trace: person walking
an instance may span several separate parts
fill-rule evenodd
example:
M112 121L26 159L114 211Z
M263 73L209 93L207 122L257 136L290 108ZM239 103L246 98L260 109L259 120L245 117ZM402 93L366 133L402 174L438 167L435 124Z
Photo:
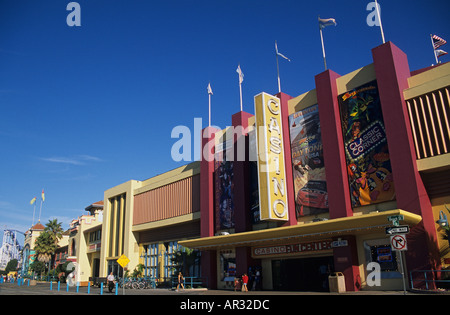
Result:
M184 278L181 272L179 272L178 277L178 284L176 289L177 293L179 288L181 285L181 287L184 291Z
M108 285L108 289L111 294L114 287L114 282L115 278L113 274L113 272L112 272L108 275L107 279Z
M247 292L248 292L247 283L248 285L249 276L248 278L247 274L244 273L242 277L242 291Z

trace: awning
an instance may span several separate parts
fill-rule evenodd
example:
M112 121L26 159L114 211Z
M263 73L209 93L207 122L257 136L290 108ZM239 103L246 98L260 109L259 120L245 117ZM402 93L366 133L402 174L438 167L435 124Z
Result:
M340 236L341 235L354 235L372 233L385 232L385 228L393 225L388 219L389 216L402 215L404 219L400 221L401 224L413 226L419 223L422 219L420 215L415 214L399 209L387 211L378 212L355 216L302 224L291 226L275 228L216 236L180 241L179 244L185 247L204 250L248 246L252 246L264 244L274 244L289 241L320 239Z

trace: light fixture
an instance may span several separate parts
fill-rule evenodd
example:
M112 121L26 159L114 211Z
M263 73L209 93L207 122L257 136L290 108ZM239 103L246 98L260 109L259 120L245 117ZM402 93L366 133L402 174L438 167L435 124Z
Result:
M436 223L440 225L441 227L445 227L448 226L448 220L446 214L441 210L439 214L439 220L436 221Z

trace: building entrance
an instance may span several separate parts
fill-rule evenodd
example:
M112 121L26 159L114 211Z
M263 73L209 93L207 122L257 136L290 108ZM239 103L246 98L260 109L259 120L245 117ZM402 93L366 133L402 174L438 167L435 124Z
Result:
M313 291L317 292L329 290L328 285L328 277L330 273L334 271L333 256L327 256L325 257L318 257L295 259L286 259L272 260L272 271L273 289L281 291Z

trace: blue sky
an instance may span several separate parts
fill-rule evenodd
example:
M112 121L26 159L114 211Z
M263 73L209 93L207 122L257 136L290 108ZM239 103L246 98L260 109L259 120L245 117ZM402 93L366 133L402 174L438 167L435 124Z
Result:
M277 39L279 51L293 61L280 60L282 92L295 96L314 88L314 76L324 71L317 17L337 19L337 27L329 26L323 31L329 68L342 75L373 62L370 50L382 43L379 27L369 27L366 22L368 1L230 0L175 0L169 1L137 0L80 0L81 27L69 27L66 23L68 0L0 0L0 226L26 231L31 225L33 209L29 202L35 195L39 198L41 190L45 188L46 198L42 211L41 223L57 217L66 229L71 219L83 214L85 207L103 198L104 191L130 179L143 180L185 164L171 160L171 147L177 140L171 138L171 130L179 124L193 128L195 116L202 118L205 127L208 120L208 104L207 85L210 81L214 92L212 100L212 123L223 128L231 124L231 115L239 111L238 63L244 72L243 93L244 110L253 114L253 97L261 92L277 93L277 83L274 43ZM408 54L411 70L431 65L434 60L429 34L434 33L450 41L449 1L432 1L381 0L381 16L386 37ZM447 54L441 61L450 61Z

